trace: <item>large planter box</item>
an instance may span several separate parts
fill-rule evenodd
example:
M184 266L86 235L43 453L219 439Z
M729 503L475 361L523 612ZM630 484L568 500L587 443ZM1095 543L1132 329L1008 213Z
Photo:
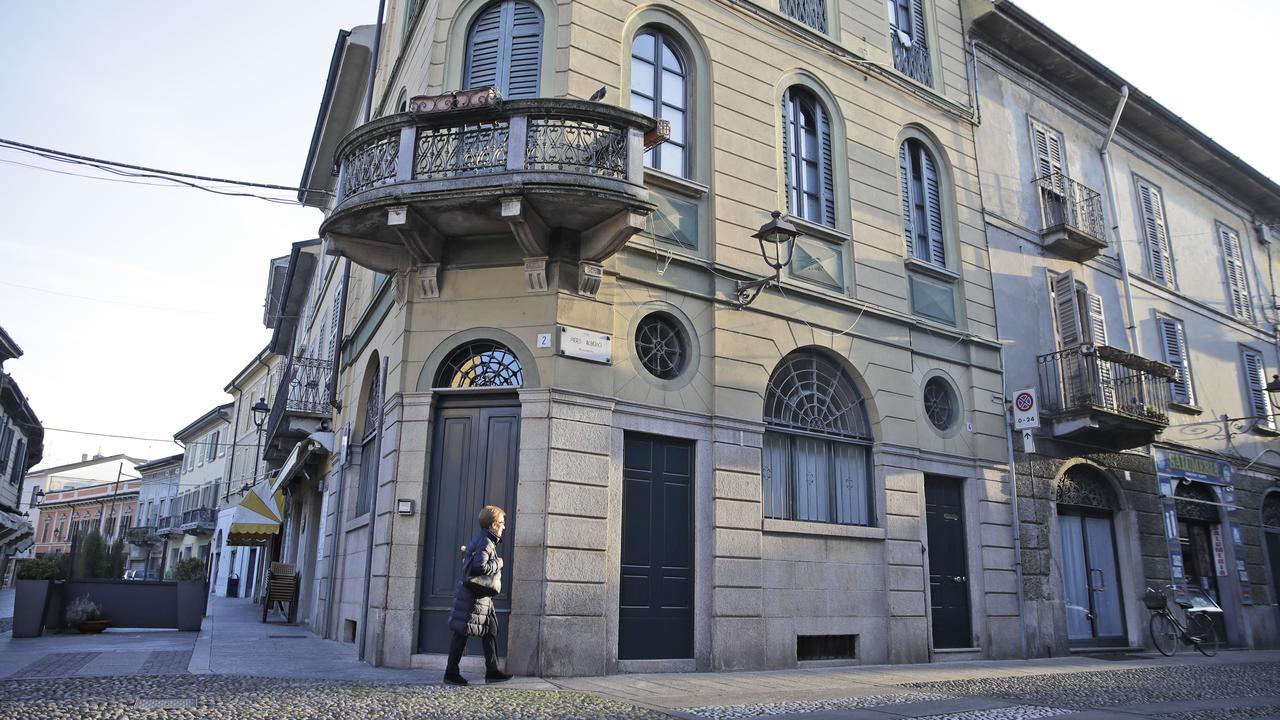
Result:
M53 583L49 580L40 580L18 579L16 583L12 637L19 638L40 637L45 626L45 616Z
M207 582L202 581L177 581L177 606L178 614L177 623L179 631L199 631L205 612L207 600Z
M111 620L114 628L176 628L178 623L177 594L177 583L156 581L136 581L109 579L76 579L65 582L65 597L68 601L87 593L101 608L102 617Z

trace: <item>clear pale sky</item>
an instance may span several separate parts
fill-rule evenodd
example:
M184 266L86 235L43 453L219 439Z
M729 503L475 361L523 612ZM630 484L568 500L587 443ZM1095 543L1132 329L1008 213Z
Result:
M0 323L26 352L23 358L6 363L46 427L164 439L214 406L230 401L222 389L269 339L261 321L268 259L288 253L289 243L313 237L322 216L315 210L182 189L80 178L13 165L17 163L101 177L103 173L0 149ZM90 156L199 174L294 186L300 178L337 31L375 21L377 0L168 2L74 2L58 0L0 0L0 137ZM1117 0L1024 0L1019 5L1270 177L1280 178L1280 143L1257 140L1280 118L1274 76L1279 68L1270 36L1280 24L1280 2ZM174 444L50 432L46 434L45 466L79 460L81 454L125 452L148 459L180 451Z

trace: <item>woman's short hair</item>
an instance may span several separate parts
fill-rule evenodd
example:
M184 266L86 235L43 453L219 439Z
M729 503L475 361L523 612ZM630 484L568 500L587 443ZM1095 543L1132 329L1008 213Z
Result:
M505 511L499 507L494 505L486 505L481 510L478 517L480 527L484 529L488 529L500 518L505 516Z

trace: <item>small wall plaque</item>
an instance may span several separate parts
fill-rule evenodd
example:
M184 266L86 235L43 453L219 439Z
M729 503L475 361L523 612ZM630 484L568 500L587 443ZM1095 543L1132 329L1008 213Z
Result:
M611 364L611 335L567 326L559 326L559 355L606 364Z

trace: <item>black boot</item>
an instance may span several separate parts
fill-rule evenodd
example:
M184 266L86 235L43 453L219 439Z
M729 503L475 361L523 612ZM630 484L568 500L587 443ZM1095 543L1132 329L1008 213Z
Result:
M513 676L495 669L487 671L485 676L486 684L490 684L504 682L510 680Z
M470 683L458 673L450 673L446 672L442 679L445 684L460 686L466 686Z

